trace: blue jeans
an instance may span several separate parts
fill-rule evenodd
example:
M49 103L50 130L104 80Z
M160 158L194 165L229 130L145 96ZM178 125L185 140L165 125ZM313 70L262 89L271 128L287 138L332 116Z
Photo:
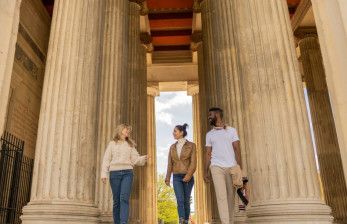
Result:
M128 223L129 213L129 201L133 180L133 171L134 170L130 169L129 170L125 170L113 171L110 172L110 183L113 195L113 214L114 224L126 224Z
M177 201L177 208L179 216L179 218L184 218L185 220L189 220L190 210L190 197L191 193L194 183L194 177L187 183L182 181L185 176L185 174L173 174L173 186Z

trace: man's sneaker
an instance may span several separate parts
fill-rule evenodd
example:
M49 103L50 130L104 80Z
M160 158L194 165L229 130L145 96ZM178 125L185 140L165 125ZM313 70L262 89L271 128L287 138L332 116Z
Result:
M179 224L185 224L185 222L184 218L180 218L179 220Z

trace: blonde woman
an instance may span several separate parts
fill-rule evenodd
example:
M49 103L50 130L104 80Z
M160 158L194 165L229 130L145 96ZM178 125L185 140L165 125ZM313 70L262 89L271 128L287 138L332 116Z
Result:
M113 195L113 212L114 224L127 224L129 215L129 201L133 180L133 165L143 166L149 159L148 155L140 156L136 149L136 143L129 137L131 132L131 126L121 124L116 129L116 134L113 140L111 140L107 148L104 156L101 175L101 179L104 184L106 183L107 176L109 172L110 183Z

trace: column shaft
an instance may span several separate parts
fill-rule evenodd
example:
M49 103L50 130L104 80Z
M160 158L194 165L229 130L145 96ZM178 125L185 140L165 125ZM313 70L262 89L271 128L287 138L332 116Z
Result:
M331 223L332 219L329 207L323 204L321 200L312 144L299 71L286 1L280 0L237 0L233 2L231 14L235 25L236 43L240 66L240 77L244 119L248 169L250 173L250 184L252 195L251 200L252 206L247 212L247 223Z
M346 74L347 68L347 14L345 13L347 10L347 5L345 0L337 0L333 1L325 0L314 0L316 1L311 1L318 33L320 45L322 53L323 61L326 72L326 79L329 90L331 101L333 108L335 123L344 171L345 179L347 182L347 124L347 98L347 87L346 89L347 78Z
M159 90L152 87L148 87L147 92L147 131L148 135L147 140L147 153L151 158L148 163L146 169L147 184L146 193L147 194L146 201L147 202L146 206L148 206L147 213L147 224L153 223L157 223L158 218L157 217L157 172L156 149L156 136L155 113L155 96L159 96Z
M88 1L80 0L73 1L63 0L56 0L53 17L42 98L32 187L31 201L23 210L22 223L60 223L64 221L71 223L98 223L99 212L95 205L95 158L95 132L97 125L97 101L101 31L102 2L95 0Z
M212 25L211 4L212 0L204 0L201 4L202 30L203 28L203 51L204 61L203 65L204 65L205 88L206 95L205 93L207 109L214 106L217 106L216 86L215 77L215 61L213 52L215 46L214 46ZM207 114L206 117L206 122L208 122L207 119Z
M335 220L342 223L347 221L347 192L340 151L339 148L334 119L329 97L329 93L325 77L325 72L322 57L317 37L307 37L299 41L302 63L304 71L304 78L306 83L309 101L317 152L320 171L326 203L332 208L332 215L334 216Z
M147 50L145 46L141 44L139 53L140 57L139 64L140 62L140 75L139 79L140 85L139 89L140 103L140 138L139 143L141 147L138 147L140 154L144 155L148 155L148 148L147 141L148 135L147 128L148 124L147 107ZM153 220L156 220L152 213L155 205L152 201L153 200L152 189L154 180L149 177L148 176L149 169L153 168L149 166L149 162L141 169L140 180L140 186L142 186L140 189L140 218L144 224L155 223ZM153 158L151 156L151 161Z
M235 128L236 129L240 139L240 144L242 157L242 169L246 175L247 174L246 153L246 141L244 133L244 125L242 111L242 104L241 87L238 62L237 59L236 45L234 35L234 28L233 19L231 14L233 2L232 1L226 0L221 0L217 2L215 1L211 1L212 29L214 35L213 44L215 48L213 52L215 61L215 75L216 85L220 88L216 88L216 92L219 106L223 109L224 113L223 119L225 123ZM239 198L235 196L235 221L238 223L244 223L245 219L245 212L239 210Z
M7 0L5 1L1 1L0 6L0 25L1 29L0 46L0 101L2 104L0 111L0 134L2 134L5 122L6 116L7 107L10 89L10 85L13 67L15 51L15 46L16 46L18 30L20 11L21 0Z
M128 104L127 91L126 86L128 82L128 75L127 71L128 65L128 34L129 12L129 0L106 0L104 14L103 38L102 70L101 72L99 98L98 128L97 153L97 165L96 179L97 187L96 192L97 204L101 212L101 219L102 223L113 223L113 218L112 214L113 202L111 190L109 183L103 184L100 180L100 172L104 153L109 142L114 136L116 126L126 121L126 111L124 106Z
M194 132L194 136L198 135L196 140L197 146L197 166L195 182L195 188L196 218L197 223L204 223L209 221L209 217L212 217L211 211L211 204L209 204L210 192L210 187L205 184L203 177L204 177L205 151L205 137L208 130L207 121L207 115L206 96L205 85L204 64L203 43L199 43L197 47L198 53L198 66L199 88L199 96L197 97L199 100L198 104L200 105L195 109L199 112L195 115L198 116L196 121L194 117L194 126L196 125L197 133Z
M140 139L141 130L140 123L140 89L141 69L140 71L141 64L140 59L142 59L140 55L140 7L136 2L129 2L129 20L128 43L128 81L126 87L127 94L127 101L125 104L126 109L125 116L127 116L126 123L131 125L133 129L131 136L137 144L137 150L141 153L143 144L141 144ZM131 194L130 201L130 210L129 223L140 223L140 185L141 167L134 166L134 177Z

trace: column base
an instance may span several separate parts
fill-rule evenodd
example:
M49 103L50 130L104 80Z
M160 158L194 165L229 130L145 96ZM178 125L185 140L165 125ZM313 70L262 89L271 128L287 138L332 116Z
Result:
M23 208L23 215L19 218L21 218L23 224L59 224L63 223L80 224L95 224L100 223L100 213L99 209L95 206L86 204L80 204L72 202L71 203L67 202L41 201L34 201L36 202L31 202Z
M101 222L99 223L104 224L111 224L115 223L113 221L113 215L112 213L110 214L103 214L100 216Z
M285 224L295 223L306 224L329 224L333 223L333 218L331 215L331 211L330 207L319 201L284 201L280 202L269 202L262 204L253 204L251 208L246 212L247 216L247 223L268 224L268 223Z
M246 222L246 212L244 211L238 211L240 212L235 212L234 217L234 224L245 224Z

